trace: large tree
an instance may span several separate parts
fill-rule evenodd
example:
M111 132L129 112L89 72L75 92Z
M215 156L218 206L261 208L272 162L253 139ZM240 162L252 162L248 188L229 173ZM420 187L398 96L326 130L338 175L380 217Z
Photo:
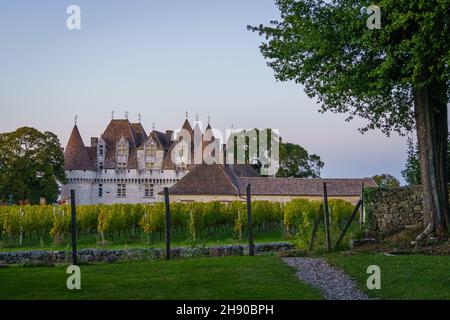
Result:
M320 174L324 164L318 155L314 154L309 154L304 148L299 145L290 143L286 143L280 142L280 167L277 173L277 177L313 178L320 178Z
M348 119L358 116L368 119L368 124L361 131L377 128L388 134L393 130L400 132L416 128L419 145L425 228L440 236L446 235L448 230L449 210L447 180L447 135L448 131L447 106L449 101L450 63L450 2L446 0L379 0L378 4L382 12L381 29L369 29L367 23L369 16L367 9L373 2L368 0L276 0L280 13L280 21L273 21L269 24L248 28L265 37L260 49L279 81L292 80L302 85L309 96L317 99L323 112L349 113Z
M283 142L282 138L277 133L270 129L265 130L265 135L261 136L262 131L258 129L251 129L247 130L237 130L228 137L227 143L228 153L233 153L234 163L238 163L238 158L243 162L251 164L258 173L262 175L266 175L263 168L270 163L275 162L278 170L274 170L277 177L314 178L320 178L320 174L325 164L321 160L320 156L308 153L308 151L299 145L287 142ZM261 144L262 137L267 140L265 144Z
M39 203L40 198L45 198L48 202L52 202L56 201L59 193L59 184L65 182L64 161L64 155L57 136L50 132L41 132L33 128L23 127L13 132L5 133L0 133L0 201L7 202L11 200L16 203L20 201L28 201L31 203Z

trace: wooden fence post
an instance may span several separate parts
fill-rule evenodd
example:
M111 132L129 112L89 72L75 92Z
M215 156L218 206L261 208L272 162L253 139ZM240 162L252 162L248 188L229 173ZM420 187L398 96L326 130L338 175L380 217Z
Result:
M362 184L361 193L361 198L360 215L360 227L362 228L363 226L365 217L364 216L364 190L365 186L363 182Z
M362 200L359 200L352 214L346 223L346 224L341 233L336 243L336 244L335 248L337 249L340 243L345 235L353 220L355 219L356 215L362 204Z
M250 256L254 256L255 252L253 234L253 228L251 216L251 188L250 184L248 184L246 189L247 199L247 217L248 223L247 227L248 231L249 249L249 254Z
M328 199L327 186L325 182L323 184L324 208L324 217L326 236L327 246L327 250L331 252L331 243L330 224L330 216L329 212Z
M170 206L169 191L168 187L164 188L165 205L166 213L165 217L166 227L166 260L170 260L171 252L170 248L171 234L171 221Z
M72 265L77 265L77 254L76 243L77 239L76 222L76 207L75 190L71 190L71 223L72 243Z
M322 215L323 205L321 205L317 214L313 228L311 239L308 247L308 251L310 251L312 250L318 228L322 219Z

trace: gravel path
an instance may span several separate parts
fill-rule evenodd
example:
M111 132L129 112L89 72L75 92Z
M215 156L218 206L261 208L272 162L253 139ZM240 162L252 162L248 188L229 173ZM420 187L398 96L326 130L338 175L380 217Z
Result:
M327 262L322 259L312 258L284 258L285 263L293 267L297 270L297 277L304 282L316 288L329 300L365 300L369 298L358 289L354 281L347 275L343 272L330 266Z

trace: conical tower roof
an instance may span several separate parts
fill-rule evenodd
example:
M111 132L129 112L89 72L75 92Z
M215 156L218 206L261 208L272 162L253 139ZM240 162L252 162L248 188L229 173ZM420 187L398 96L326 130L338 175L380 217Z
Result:
M95 161L90 157L87 149L85 146L77 126L76 124L73 129L66 148L64 153L65 161L65 170L95 170Z
M187 130L192 136L193 134L193 130L191 125L188 119L187 118L183 124L182 129Z
M205 130L205 136L207 136L213 138L214 138L214 135L210 124L209 123Z

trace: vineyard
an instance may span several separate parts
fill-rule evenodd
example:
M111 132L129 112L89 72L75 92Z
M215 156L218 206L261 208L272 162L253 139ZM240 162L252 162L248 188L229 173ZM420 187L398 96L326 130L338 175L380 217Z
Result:
M96 244L117 243L118 241L127 242L134 239L145 239L145 243L158 243L164 239L165 225L165 208L163 202L150 205L136 204L94 205L78 206L76 216L78 237L90 237ZM0 206L0 248L18 247L28 244L45 243L61 244L68 243L70 236L71 206ZM228 203L211 202L207 203L171 203L172 232L176 237L188 240L214 239L217 235L227 234L237 241L245 239L247 228L247 211L245 202L232 202ZM255 231L261 233L268 232L275 228L282 229L283 236L295 240L299 246L304 247L310 236L315 217L320 209L321 202L298 199L285 204L263 201L252 201L252 220ZM351 203L340 200L329 200L333 234L338 234L354 209Z

